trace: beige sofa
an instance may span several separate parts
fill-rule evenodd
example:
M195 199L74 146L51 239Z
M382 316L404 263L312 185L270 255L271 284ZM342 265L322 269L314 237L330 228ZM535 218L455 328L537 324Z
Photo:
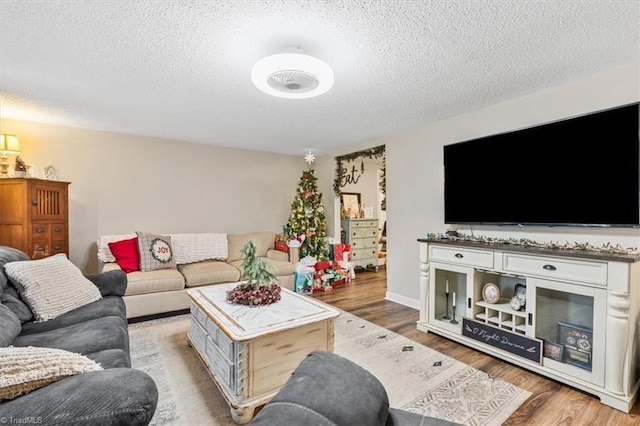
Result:
M256 254L267 261L271 266L271 271L278 279L281 286L293 290L294 286L294 264L297 260L297 253L293 252L291 262L288 253L274 250L275 232L255 232L242 234L162 234L170 236L177 265L177 269L165 269L142 272L138 271L127 273L128 283L124 299L127 310L127 319L187 309L189 308L189 299L186 292L188 288L224 283L240 281L241 249L250 239L256 247ZM100 236L97 241L100 272L120 269L108 247L108 243L135 237L135 234ZM204 245L205 236L217 239L213 257L219 260L205 259L190 263L189 258L196 259L207 256L199 245ZM186 251L202 254L196 257L187 255Z

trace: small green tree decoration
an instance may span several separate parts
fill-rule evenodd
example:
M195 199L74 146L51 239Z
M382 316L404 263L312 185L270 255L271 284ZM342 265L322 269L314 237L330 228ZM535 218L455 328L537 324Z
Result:
M256 256L256 249L253 241L248 241L243 247L241 251L242 258L241 269L241 279L247 281L238 285L231 290L227 291L227 301L234 304L242 304L251 306L268 305L276 302L281 299L281 287L277 283L277 278L269 270L269 265L262 259Z

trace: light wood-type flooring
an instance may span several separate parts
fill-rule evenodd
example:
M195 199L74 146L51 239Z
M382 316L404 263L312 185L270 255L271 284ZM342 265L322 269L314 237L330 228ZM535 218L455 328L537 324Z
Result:
M419 318L419 311L400 304L385 300L386 286L386 271L382 269L378 272L363 272L358 274L355 280L330 292L318 293L313 296L325 302L404 336L512 384L529 391L533 395L503 424L508 425L640 425L640 403L636 403L630 414L623 413L600 403L598 398L560 383L462 345L432 333L425 333L417 330L416 323Z

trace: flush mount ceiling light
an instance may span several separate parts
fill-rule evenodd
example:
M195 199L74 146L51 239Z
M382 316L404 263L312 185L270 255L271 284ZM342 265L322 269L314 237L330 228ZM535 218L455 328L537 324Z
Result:
M300 99L314 97L325 93L332 87L334 80L332 69L324 62L309 55L298 53L281 53L262 58L253 66L251 77L255 86L265 93L278 97L294 99Z

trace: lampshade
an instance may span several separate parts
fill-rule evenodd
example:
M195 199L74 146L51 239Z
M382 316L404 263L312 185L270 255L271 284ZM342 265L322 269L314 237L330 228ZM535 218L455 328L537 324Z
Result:
M0 134L0 152L12 154L20 154L20 146L18 138L14 135L4 134Z
M324 62L309 55L298 53L281 53L266 57L260 60L253 66L251 76L253 84L263 92L277 97L295 99L300 99L318 96L328 91L333 86L334 78L332 69Z

